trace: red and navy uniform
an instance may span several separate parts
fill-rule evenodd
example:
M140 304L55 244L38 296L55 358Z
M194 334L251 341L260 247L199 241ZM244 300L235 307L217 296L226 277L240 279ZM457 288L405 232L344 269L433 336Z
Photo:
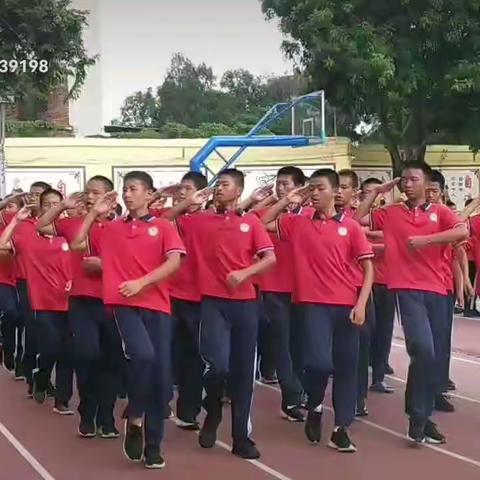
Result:
M163 426L167 405L172 395L171 374L171 360L172 326L169 282L165 281L145 288L136 295L126 298L120 292L120 285L125 282L139 279L160 267L171 253L185 254L185 248L175 228L168 221L148 215L139 219L120 218L106 224L99 245L99 253L102 261L103 277L103 297L105 304L111 308L121 336L125 355L128 360L128 382L127 386L129 402L125 413L127 417L142 418L145 414L145 447L147 452L158 453L163 435Z
M411 360L408 378L406 400L406 412L414 421L425 422L431 415L434 403L434 398L442 382L442 360L447 343L447 330L445 308L447 296L447 288L445 284L443 262L445 246L430 246L417 250L410 249L408 242L409 237L430 235L451 229L464 223L445 205L428 203L411 209L407 203L400 203L373 211L371 217L373 230L383 230L386 262L386 280L388 288L394 291L399 314L404 328L408 352Z
M335 426L348 427L354 419L357 394L357 380L359 337L359 330L349 318L352 308L357 302L358 290L351 278L351 263L373 258L373 252L364 232L358 223L340 213L328 219L315 213L312 218L291 215L280 217L278 226L280 237L289 240L295 253L294 260L295 281L294 294L294 301L299 304L302 313L301 328L303 380L308 397L308 408L313 410L323 403L325 392L330 374L335 370L335 379L334 386Z

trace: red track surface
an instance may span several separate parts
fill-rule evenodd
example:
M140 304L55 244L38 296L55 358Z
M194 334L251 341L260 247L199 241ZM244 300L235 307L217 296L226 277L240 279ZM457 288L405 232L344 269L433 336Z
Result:
M10 379L6 372L0 372L0 480L125 480L135 478L150 478L159 474L165 479L186 480L258 480L262 479L297 480L332 478L343 480L390 480L432 478L436 479L478 480L480 476L480 364L480 322L458 319L455 328L454 342L456 352L452 361L452 377L459 388L453 399L458 411L452 414L436 414L435 419L448 437L448 445L440 447L411 447L404 438L405 418L402 412L407 360L399 331L392 347L391 361L396 375L389 380L397 389L394 395L371 394L369 400L370 417L364 421L356 421L351 431L360 450L355 454L340 454L325 447L332 425L331 412L325 414L323 445L311 447L304 438L302 425L288 423L278 417L279 397L275 387L257 386L255 393L255 403L253 411L254 437L262 453L260 462L248 462L235 458L227 451L229 443L229 411L225 412L225 420L220 437L221 445L210 451L199 449L196 434L180 431L169 421L164 451L168 466L161 472L147 471L140 465L128 463L121 454L121 440L80 439L76 435L77 417L57 417L51 410L51 405L40 406L25 398L25 386Z

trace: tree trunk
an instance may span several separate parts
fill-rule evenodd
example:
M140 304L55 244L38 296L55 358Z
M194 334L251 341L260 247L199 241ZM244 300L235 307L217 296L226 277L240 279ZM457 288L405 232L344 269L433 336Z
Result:
M426 154L426 144L419 145L405 145L403 148L399 145L387 145L386 147L390 155L393 173L393 178L399 177L401 174L402 168L405 162L415 161L419 161L424 162Z

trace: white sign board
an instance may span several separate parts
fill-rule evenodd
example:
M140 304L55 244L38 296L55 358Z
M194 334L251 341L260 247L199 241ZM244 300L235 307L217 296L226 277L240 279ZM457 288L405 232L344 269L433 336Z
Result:
M244 196L248 196L253 190L261 186L275 183L276 173L282 167L276 166L263 167L257 166L259 167L238 167L245 175L245 181ZM334 165L321 165L317 166L300 166L306 177L308 177L319 168L328 168L335 169Z
M465 169L461 170L447 169L440 170L445 177L449 199L456 204L457 209L462 210L467 199L479 196L479 170L475 169Z
M83 190L85 181L85 172L83 168L60 168L41 167L37 168L7 168L6 173L6 190L7 194L15 190L29 191L31 184L37 181L43 181L51 185L51 187L62 192L62 194L67 195Z

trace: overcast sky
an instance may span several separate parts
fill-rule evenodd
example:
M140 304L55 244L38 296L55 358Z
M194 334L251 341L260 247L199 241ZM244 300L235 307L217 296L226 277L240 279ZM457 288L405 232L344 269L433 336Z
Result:
M293 67L283 56L280 47L283 38L275 22L266 22L258 0L96 0L101 2L100 40L103 84L107 84L108 98L107 116L111 118L117 117L124 98L131 93L161 84L173 53L182 52L196 63L204 61L213 68L218 77L225 71L234 68L245 68L258 75L291 73Z

